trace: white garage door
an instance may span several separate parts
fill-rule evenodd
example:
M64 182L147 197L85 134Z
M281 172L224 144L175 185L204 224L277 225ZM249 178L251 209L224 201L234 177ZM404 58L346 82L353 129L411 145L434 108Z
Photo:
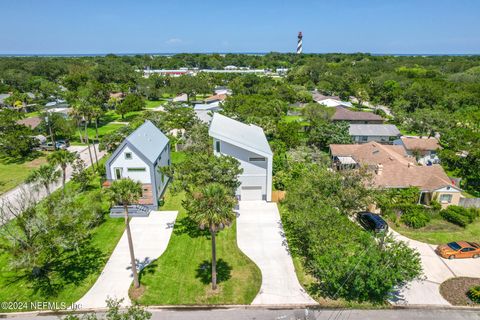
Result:
M244 201L251 201L262 200L262 190L261 186L246 186L241 188L241 200Z

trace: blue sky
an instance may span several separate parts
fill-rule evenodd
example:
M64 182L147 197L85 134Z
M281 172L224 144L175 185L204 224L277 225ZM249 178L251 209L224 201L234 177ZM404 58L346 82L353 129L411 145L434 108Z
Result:
M17 53L25 54L40 53L94 53L181 52L293 52L296 47L296 37L298 30L304 33L304 52L437 53L480 53L480 1L474 0L305 0L239 0L235 1L199 0L114 0L0 0L1 29L0 34L0 54Z

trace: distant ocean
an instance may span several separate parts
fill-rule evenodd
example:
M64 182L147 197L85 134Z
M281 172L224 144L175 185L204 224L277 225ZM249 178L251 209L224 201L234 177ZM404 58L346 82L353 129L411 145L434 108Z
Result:
M218 55L234 54L255 55L262 56L271 52L197 52L186 52L184 53L74 53L76 54L68 53L44 53L26 54L4 53L0 53L0 57L98 57L96 56L102 57L111 54L119 56L133 56L140 55L163 56L171 56L179 54L220 54ZM364 53L374 56L478 56L480 53L472 54L465 54L459 53L455 54L433 53ZM363 53L365 52L352 52L348 53L344 52L325 52L319 53L309 52L305 52L305 54L333 54L337 53L342 54L350 54ZM278 52L281 53L294 53L292 52Z

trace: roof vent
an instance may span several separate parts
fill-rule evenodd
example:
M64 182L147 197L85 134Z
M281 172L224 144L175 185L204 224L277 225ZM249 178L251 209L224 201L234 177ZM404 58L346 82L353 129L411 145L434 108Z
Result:
M372 154L380 153L379 152L379 150L377 149L373 151Z

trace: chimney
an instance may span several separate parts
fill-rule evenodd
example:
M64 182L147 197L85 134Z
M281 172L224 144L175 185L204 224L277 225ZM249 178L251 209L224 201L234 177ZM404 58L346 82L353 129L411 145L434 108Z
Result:
M381 164L377 164L376 170L376 174L378 175L382 175L383 171L383 165Z
M408 162L408 168L412 167L413 165L413 163L412 162Z

